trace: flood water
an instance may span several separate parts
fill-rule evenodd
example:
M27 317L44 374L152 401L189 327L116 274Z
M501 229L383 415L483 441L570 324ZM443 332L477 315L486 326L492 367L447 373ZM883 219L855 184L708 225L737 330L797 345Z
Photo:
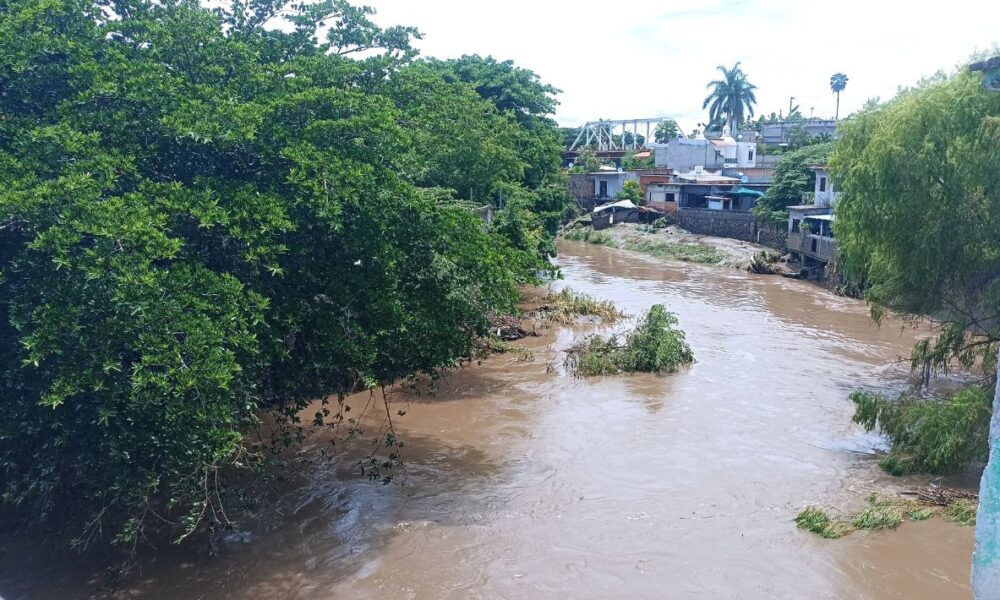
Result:
M834 296L808 283L713 268L662 262L606 248L565 242L559 260L566 279L554 283L610 300L633 316L660 302L677 315L698 362L677 374L575 379L561 367L560 350L594 329L557 327L525 342L536 353L534 362L501 355L448 376L433 395L395 392L393 411L408 405L408 414L394 421L407 469L393 484L384 487L353 474L348 463L325 460L299 464L295 479L257 520L246 524L251 536L210 558L189 549L163 549L115 596L153 598L675 598L946 599L971 597L968 580L974 531L937 518L886 532L856 533L839 540L824 540L796 529L793 518L806 505L817 504L849 511L874 490L898 490L924 481L894 479L882 474L870 452L880 441L851 425L850 390L906 375L898 360L908 356L916 333L897 325L873 326L862 303ZM0 569L0 596L39 598L105 597L83 569Z

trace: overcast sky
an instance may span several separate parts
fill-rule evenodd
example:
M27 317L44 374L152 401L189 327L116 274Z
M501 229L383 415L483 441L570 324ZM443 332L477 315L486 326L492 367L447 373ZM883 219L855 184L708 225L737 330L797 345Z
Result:
M716 77L715 65L742 62L751 82L757 85L758 113L786 112L791 95L806 116L833 117L835 102L828 81L837 70L847 74L850 82L841 97L841 115L857 110L870 97L890 98L901 85L908 85L941 69L950 70L977 50L986 50L1000 42L1000 0L899 1L895 0L644 0L595 1L509 0L490 2L463 0L356 0L379 10L376 19L381 25L415 25L426 37L417 43L423 55L447 58L473 53L511 60L538 73L544 81L561 89L557 119L563 125L578 125L588 120L674 116L687 132L706 119L702 107L706 83Z

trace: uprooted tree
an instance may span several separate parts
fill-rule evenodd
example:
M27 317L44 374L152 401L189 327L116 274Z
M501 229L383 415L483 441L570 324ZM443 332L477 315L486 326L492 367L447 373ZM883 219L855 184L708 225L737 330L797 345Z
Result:
M993 375L998 365L996 354L1000 337L1000 95L983 90L980 79L965 72L931 79L883 104L873 103L842 124L831 162L840 192L835 230L849 275L868 284L866 295L877 319L884 310L930 318L938 326L936 337L914 349L914 368L945 366L953 360ZM988 598L1000 587L1000 395L994 375L986 386L994 396L991 432L988 438L989 461L982 478L973 582L977 597Z
M269 409L294 435L307 402L446 367L469 355L474 339L488 330L487 315L511 313L517 298L516 287L547 267L553 223L569 200L552 187L559 161L558 135L548 119L555 91L524 70L490 60L418 61L410 45L415 29L375 27L369 10L338 0L291 4L278 0L235 0L226 8L207 9L194 0L12 0L0 3L0 390L0 495L24 527L43 522L83 546L102 538L134 543L151 521L184 536L204 520L222 522L226 467L254 464L258 449L245 434ZM501 186L514 197L488 226L469 209L469 200L490 197ZM322 423L343 418L335 404L307 418Z

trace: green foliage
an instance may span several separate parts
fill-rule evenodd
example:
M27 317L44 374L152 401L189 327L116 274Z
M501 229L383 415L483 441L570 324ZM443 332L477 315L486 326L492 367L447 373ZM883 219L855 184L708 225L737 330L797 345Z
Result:
M298 5L259 0L209 10L194 2L51 0L13 0L0 7L0 70L4 92L0 97L0 348L5 409L0 419L0 494L28 526L43 522L83 545L111 539L135 543L155 512L181 537L205 519L227 526L221 503L229 467L254 465L263 453L244 433L271 409L289 443L301 430L299 412L311 401L454 365L487 330L486 314L515 311L518 283L533 281L548 264L556 221L567 201L557 191L558 135L543 115L552 110L551 89L509 63L488 63L477 71L507 74L497 85L480 86L461 64L414 63L410 27L376 28L370 10L334 0ZM484 198L505 185L510 200L489 227L448 191ZM337 424L346 418L332 406L324 406L316 422ZM291 25L287 32L263 27L278 11Z
M515 131L514 148L523 164L524 170L523 182L526 187L533 188L539 186L548 178L557 172L561 164L563 140L555 122L551 118L558 104L555 97L559 90L541 82L537 74L529 70L517 66L511 61L498 61L491 56L465 55L459 58L445 61L430 59L428 64L449 79L462 82L472 87L479 96L493 105L498 112L515 120L520 126Z
M959 499L948 506L945 510L945 515L951 520L965 526L975 526L978 507L978 503L967 499Z
M891 444L891 451L882 461L883 468L895 476L914 472L943 473L956 472L975 462L985 460L988 455L988 433L991 414L991 397L981 388L973 385L946 399L921 399L904 396L893 399L872 392L856 391L849 397L855 405L854 421L870 431L877 429L885 433Z
M813 507L809 507L800 512L795 518L795 522L799 528L816 534L826 539L837 539L851 532L852 528L850 524L842 521L831 519L829 515L821 509Z
M592 148L587 147L580 150L574 164L574 171L580 173L590 173L598 171L601 167L601 163Z
M730 133L734 135L735 127L744 121L744 114L749 118L753 116L756 103L755 92L756 86L750 83L739 62L736 62L731 69L719 64L717 68L722 74L722 79L711 81L707 86L712 92L704 99L703 108L709 108L709 130L721 129L722 122L727 122L730 126Z
M815 184L815 172L810 169L811 165L826 163L834 146L831 143L813 145L788 153L776 164L773 183L754 209L755 213L765 218L771 215L776 219L780 218L779 213L783 213L787 222L787 206L802 204L802 193L813 191Z
M680 129L675 119L664 119L655 127L654 138L655 142L663 144L677 138L680 131Z
M868 505L851 520L851 524L856 528L870 530L893 529L902 523L909 507L907 503L903 503L896 500L872 494L868 499Z
M828 539L837 539L858 529L865 530L880 530L897 528L905 520L922 521L930 518L938 512L937 508L900 498L889 497L872 493L867 499L865 507L853 516L845 518L833 518L826 512L819 508L811 507L804 510L796 517L795 522L799 527ZM968 502L961 500L957 502Z
M610 324L626 316L609 301L601 301L589 295L576 292L569 288L565 288L559 292L550 292L543 299L541 306L537 309L538 313L551 320L562 323L572 323L579 317L596 317Z
M643 253L662 258L687 262L705 264L719 264L728 257L725 253L712 246L704 244L668 242L645 236L634 236L626 238L624 245L624 249Z
M831 90L836 94L837 104L836 108L835 119L839 118L839 109L840 93L845 89L848 82L848 78L847 75L841 72L837 72L831 76L830 82Z
M876 316L886 310L932 317L942 325L937 342L926 347L925 357L940 366L955 358L967 366L991 366L1000 333L1000 160L1000 95L983 90L979 77L964 71L949 77L942 75L903 92L886 104L871 103L840 126L831 163L839 195L835 228L846 273L855 280L869 283L865 296L876 308Z
M625 153L622 159L622 169L629 171L651 169L655 167L655 156L651 151L649 157L641 159L635 157L635 153L630 151Z
M640 185L637 180L625 180L621 190L617 193L616 198L618 200L629 200L636 204L641 204L643 198Z
M590 336L569 350L567 356L567 362L578 376L590 376L614 374L625 372L676 372L680 366L694 361L693 353L685 340L684 332L676 328L677 318L661 305L654 305L639 321L635 329L626 336L623 343L617 336L604 337L597 335Z
M601 245L611 247L618 247L617 243L611 235L602 231L596 231L590 228L575 228L568 231L564 234L564 238L571 241L582 241L597 245Z

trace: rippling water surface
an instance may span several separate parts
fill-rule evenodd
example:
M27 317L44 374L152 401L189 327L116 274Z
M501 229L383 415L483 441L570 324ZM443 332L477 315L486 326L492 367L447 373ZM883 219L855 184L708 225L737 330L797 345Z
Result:
M555 283L607 299L634 315L659 302L677 314L698 361L678 375L575 379L562 370L560 352L588 328L557 328L526 342L536 353L532 363L504 355L446 377L434 395L394 393L393 401L410 406L395 428L405 443L406 472L390 487L368 483L330 460L304 464L261 521L248 524L252 535L210 559L187 550L164 549L126 584L122 597L175 598L811 598L967 598L973 531L938 519L905 524L897 530L826 541L796 529L791 519L807 504L854 508L869 491L920 483L887 478L870 455L880 441L850 425L849 391L905 374L898 361L908 355L916 334L898 324L872 325L864 305L801 282L691 265L668 264L601 247L564 242L560 259L566 279ZM80 570L48 567L14 571L0 567L0 596L50 598L105 596Z

